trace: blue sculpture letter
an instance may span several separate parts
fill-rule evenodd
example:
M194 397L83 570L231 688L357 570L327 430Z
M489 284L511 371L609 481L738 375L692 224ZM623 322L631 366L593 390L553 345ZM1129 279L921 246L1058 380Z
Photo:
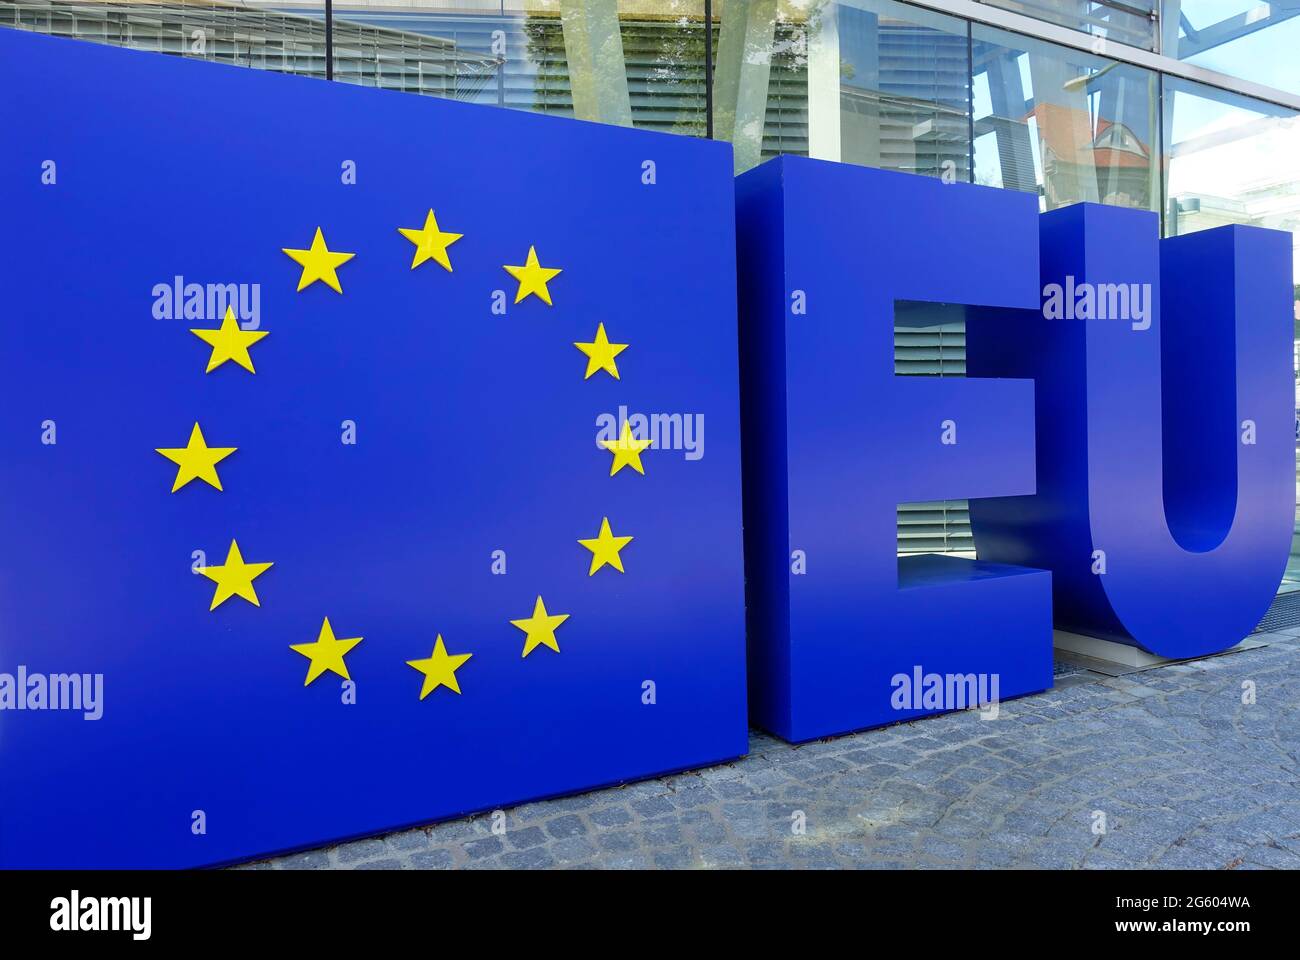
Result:
M981 557L1048 568L1053 572L1056 623L1062 629L1135 645L1157 655L1183 659L1232 647L1254 627L1267 608L1285 568L1293 527L1291 238L1282 232L1232 226L1160 241L1154 214L1083 204L1045 214L1040 225L1044 310L972 327L967 339L969 375L1032 377L1036 382L1038 493L1034 498L973 502L971 514Z
M862 168L786 157L765 164L738 179L738 212L747 586L751 711L754 721L790 740L804 740L1045 689L1051 685L1050 573L1023 567L941 556L896 558L896 513L899 502L960 497L1021 496L1034 493L1033 384L1026 381L901 378L894 376L893 326L951 317L934 304L974 304L1030 310L1037 306L1037 206L1032 196Z

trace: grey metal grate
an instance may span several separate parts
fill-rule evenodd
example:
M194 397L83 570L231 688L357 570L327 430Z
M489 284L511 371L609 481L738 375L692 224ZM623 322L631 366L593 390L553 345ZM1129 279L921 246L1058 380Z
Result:
M1278 595L1273 601L1264 617L1251 633L1262 633L1300 626L1300 592L1292 592Z
M1080 673L1086 672L1084 668L1060 659L1054 659L1053 670L1053 679L1074 675Z

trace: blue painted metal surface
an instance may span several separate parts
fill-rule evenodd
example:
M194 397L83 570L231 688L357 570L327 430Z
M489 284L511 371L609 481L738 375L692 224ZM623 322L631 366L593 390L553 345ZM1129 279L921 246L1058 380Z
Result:
M896 509L901 502L966 497L1024 497L1034 492L1034 384L1024 379L903 378L894 376L893 323L953 319L957 304L1033 310L1038 301L1036 200L1032 196L787 156L763 165L737 179L751 716L764 727L795 741L906 719L965 704L944 700L938 707L900 694L899 678L997 676L1001 699L1051 687L1051 574L1033 568L948 557L896 558Z
M103 719L66 711L0 711L0 866L211 865L731 758L746 751L740 487L731 154L723 144L539 117L0 31L0 122L8 144L0 154L0 286L7 322L0 399L0 672L103 674ZM258 282L263 340L252 348L255 377L229 363L205 376L206 348L187 329L217 323L153 318L152 289L180 275L193 282ZM702 414L708 443L698 460L682 449L646 450L644 477L627 468L610 477L611 454L596 445L598 413ZM209 612L214 584L190 570L195 549L218 563L234 536L247 560L275 562L256 582L260 608L236 597ZM211 444L239 447L219 468L223 493L196 481L170 494L175 468L153 450L182 445L196 419ZM289 646L314 641L326 615L340 637L365 637L347 656L358 702L347 706L333 674L303 687L307 661ZM306 247L318 225L332 248L357 254L339 269L342 297L318 283L296 294L299 269L280 249ZM493 290L516 291L502 265L522 263L529 246L564 272L550 282L553 309L533 297L494 315ZM412 247L396 228L419 226L432 206L443 229L465 234L450 250L454 271L410 266ZM459 670L460 696L442 687L420 700L421 678L405 661L428 657L440 633L450 653L474 655ZM567 613L556 653L542 646L521 658L522 634L509 621L529 616L539 593L552 613ZM594 538L604 515L629 544L622 575L607 567L591 577L579 538ZM617 358L621 377L583 378L585 360L572 343L591 340L598 323L629 349ZM355 421L357 444L341 444L342 421ZM506 575L491 573L494 550L506 552ZM58 181L42 185L42 162L53 159ZM56 423L57 444L42 444L43 421ZM642 183L643 161L656 161L656 184ZM356 185L341 182L343 162L355 162Z
M972 502L971 517L980 557L1052 569L1057 627L1132 645L1168 658L1193 657L1226 649L1245 637L1265 613L1285 569L1292 533L1294 504L1291 237L1278 231L1231 226L1160 241L1156 215L1090 204L1054 211L1041 217L1041 281L1045 292L1053 285L1099 296L1114 304L1119 289L1147 298L1147 317L1119 316L1046 319L1042 313L999 313L994 322L972 324L967 337L968 375L1030 377L1036 381L1037 497Z

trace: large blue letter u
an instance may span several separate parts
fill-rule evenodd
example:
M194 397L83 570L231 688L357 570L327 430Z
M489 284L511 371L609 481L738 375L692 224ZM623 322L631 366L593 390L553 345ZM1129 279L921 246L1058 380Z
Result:
M1288 234L1236 225L1160 241L1154 214L1094 205L1080 205L1045 214L1040 222L1043 312L998 312L997 323L972 324L968 334L968 375L1029 377L1035 381L1037 496L971 502L971 516L980 558L1051 569L1056 627L1138 646L1154 654L1178 659L1221 651L1243 639L1263 616L1284 571L1291 539L1294 501L1291 248Z

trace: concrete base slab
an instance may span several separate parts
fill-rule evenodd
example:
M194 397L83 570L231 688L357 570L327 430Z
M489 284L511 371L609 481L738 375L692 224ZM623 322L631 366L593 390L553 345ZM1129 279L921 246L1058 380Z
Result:
M1144 669L1170 662L1167 658L1158 657L1134 646L1054 629L1053 634L1054 649L1079 655L1093 660L1125 666L1133 670Z
M1053 630L1054 648L1061 658L1088 669L1114 676L1148 669L1177 661L1153 655L1138 647L1060 630ZM1218 656L1243 650L1268 645L1267 635L1251 635L1233 647L1211 656Z

